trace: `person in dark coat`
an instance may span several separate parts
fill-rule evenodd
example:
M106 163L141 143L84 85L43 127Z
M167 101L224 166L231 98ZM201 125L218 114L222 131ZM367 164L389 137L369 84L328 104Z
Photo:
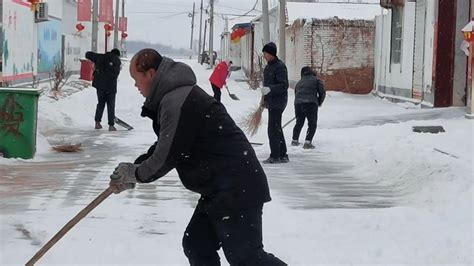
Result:
M287 69L285 65L277 56L277 47L272 41L264 46L262 52L267 64L264 70L263 86L261 90L264 100L264 105L268 110L268 134L271 152L269 158L263 161L263 163L286 163L290 161L287 154L287 149L282 127L282 115L287 105L288 97L288 86L289 88Z
M311 143L316 132L318 116L318 108L323 104L326 94L323 82L317 78L316 74L310 67L306 66L301 69L301 80L295 85L295 109L296 123L293 130L292 146L299 146L299 136L306 118L308 121L308 128L303 147L305 149L313 149L316 147Z
M86 58L90 60L94 63L95 67L93 75L93 81L92 86L96 88L98 101L95 114L95 129L102 129L101 121L106 103L107 104L107 108L109 131L116 131L115 125L115 102L117 90L117 80L121 69L120 52L118 49L112 49L111 51L104 54L95 53L90 51L86 53Z
M111 176L110 185L116 188L116 193L135 187L135 183L150 183L162 177L173 169L177 170L180 180L186 188L201 195L183 238L184 252L191 265L221 265L217 250L222 247L227 260L232 265L287 265L275 256L263 250L262 229L262 214L263 204L271 200L266 176L251 145L242 131L230 117L223 105L210 96L196 84L196 77L190 67L184 64L162 56L154 49L145 49L138 52L132 59L130 65L130 72L137 88L146 99L142 109L142 115L151 119L157 140L147 153L137 158L136 163L120 163Z

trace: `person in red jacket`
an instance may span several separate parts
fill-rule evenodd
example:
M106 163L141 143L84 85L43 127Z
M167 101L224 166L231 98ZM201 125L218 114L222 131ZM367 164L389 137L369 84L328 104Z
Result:
M229 75L229 71L232 64L232 61L227 62L225 61L221 61L215 68L209 79L210 82L214 93L214 98L219 102L221 102L221 91L222 87L226 85L226 79L227 79Z

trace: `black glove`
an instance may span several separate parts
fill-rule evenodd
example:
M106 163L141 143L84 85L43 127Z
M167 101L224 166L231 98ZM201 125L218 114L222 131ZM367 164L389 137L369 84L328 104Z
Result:
M139 166L131 163L120 163L115 169L113 173L110 177L111 181L110 181L109 185L115 187L116 189L114 193L117 194L125 190L135 188L135 184L139 182L138 181L135 176L136 170Z

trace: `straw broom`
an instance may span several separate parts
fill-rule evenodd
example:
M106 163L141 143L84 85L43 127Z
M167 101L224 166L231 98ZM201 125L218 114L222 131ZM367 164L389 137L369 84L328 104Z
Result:
M242 126L246 132L252 136L256 134L257 133L262 121L262 114L264 110L264 104L263 95L262 97L259 104L255 110L247 114L247 115L242 124Z
M67 144L64 144L53 146L52 149L53 150L57 152L78 152L82 150L81 147L81 143L76 144L72 144L71 143Z

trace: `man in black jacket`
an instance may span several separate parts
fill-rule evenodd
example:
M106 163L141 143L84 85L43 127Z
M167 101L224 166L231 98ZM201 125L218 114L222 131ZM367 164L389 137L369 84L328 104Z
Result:
M117 193L135 186L135 183L148 183L156 180L175 168L183 185L188 189L201 195L183 238L184 251L191 265L221 265L217 250L223 248L226 258L231 265L287 265L279 259L263 250L262 229L262 211L264 203L271 200L266 176L251 145L244 134L228 114L223 105L217 101L196 85L196 78L190 67L162 56L153 49L145 49L138 52L132 59L130 65L130 72L140 93L146 98L141 114L153 120L153 128L157 136L157 141L148 152L137 159L135 164L129 163L120 163L111 176L110 185L116 188Z
M286 107L288 99L288 86L289 88L287 69L284 63L276 57L277 51L277 47L272 41L264 46L262 52L267 64L264 70L264 74L263 87L260 89L264 98L264 105L268 110L268 134L271 152L270 157L262 162L264 163L285 163L290 162L287 153L287 149L282 127L282 114Z
M318 107L320 107L324 101L326 95L323 82L315 76L316 74L310 67L306 66L301 69L301 80L295 85L295 109L296 123L293 131L292 146L299 146L299 136L305 120L308 119L308 128L303 147L305 149L313 149L316 147L311 143L316 132L318 115Z
M97 92L98 102L95 114L95 129L101 129L102 127L100 123L102 118L105 105L107 104L108 121L109 131L116 131L115 125L115 101L117 90L117 79L121 69L120 52L118 49L114 49L109 52L102 54L91 52L86 52L86 58L92 61L95 66L92 86L96 88Z

